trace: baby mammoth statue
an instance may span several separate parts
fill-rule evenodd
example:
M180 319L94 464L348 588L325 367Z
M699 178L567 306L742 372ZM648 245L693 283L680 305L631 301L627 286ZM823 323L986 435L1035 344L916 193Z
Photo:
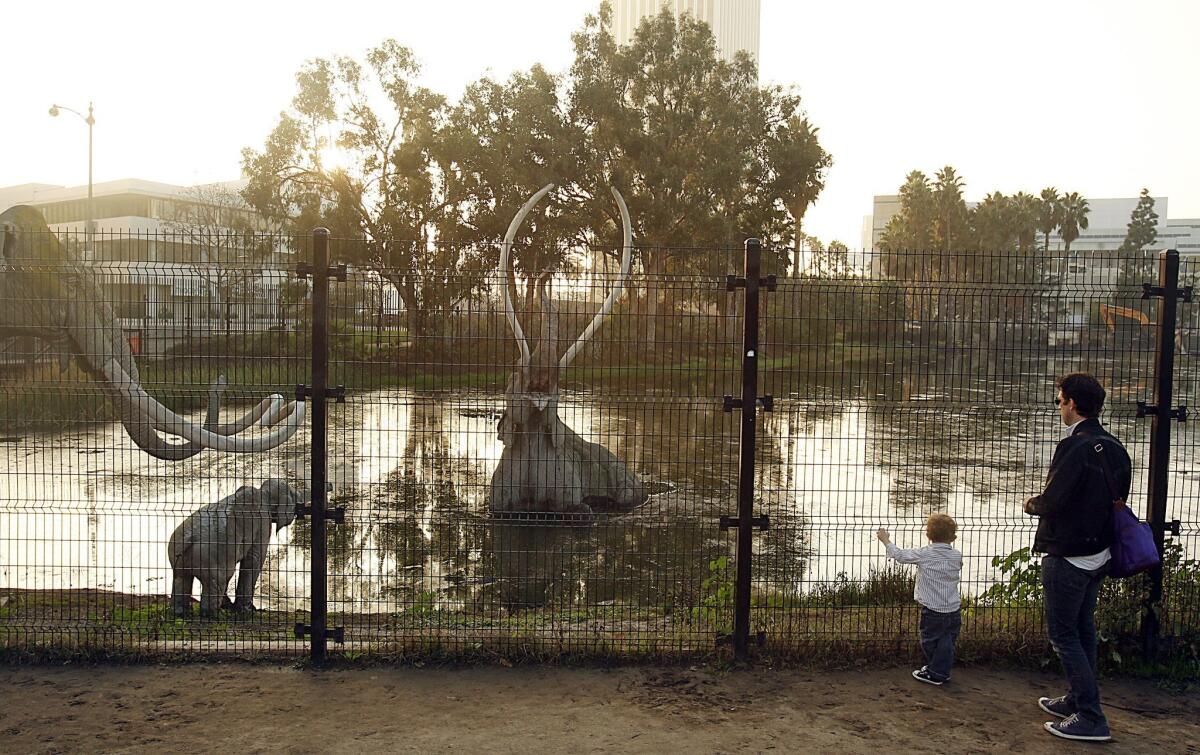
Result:
M254 611L253 596L264 562L274 523L276 532L294 522L297 507L307 496L280 479L268 479L258 488L244 486L228 497L199 509L177 527L169 540L168 553L173 573L172 610L177 617L189 615L193 579L200 580L202 591L200 605L200 616L213 616L223 609L244 612ZM235 601L231 603L227 595L228 584L239 563L240 568Z

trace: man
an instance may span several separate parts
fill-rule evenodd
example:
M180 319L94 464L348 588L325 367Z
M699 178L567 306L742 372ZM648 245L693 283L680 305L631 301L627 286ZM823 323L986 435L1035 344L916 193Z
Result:
M1112 737L1100 703L1096 675L1096 634L1094 615L1098 592L1108 568L1114 495L1110 479L1119 499L1127 497L1131 480L1131 461L1120 441L1105 430L1098 421L1106 391L1090 374L1073 373L1059 379L1056 403L1067 432L1054 451L1044 492L1026 501L1025 513L1040 517L1032 550L1044 554L1041 567L1048 635L1071 686L1066 696L1039 699L1041 709L1063 720L1043 724L1047 732L1063 738L1091 741L1107 741Z

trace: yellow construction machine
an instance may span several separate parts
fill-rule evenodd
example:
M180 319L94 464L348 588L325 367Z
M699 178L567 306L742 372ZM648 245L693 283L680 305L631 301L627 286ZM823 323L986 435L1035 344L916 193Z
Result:
M1099 308L1100 314L1110 335L1117 336L1117 318L1124 318L1136 321L1139 325L1135 332L1137 336L1147 339L1152 339L1154 332L1151 328L1152 324L1150 317L1138 309L1100 303ZM1183 328L1177 328L1175 337L1176 347L1182 353L1188 353L1184 348Z
M1131 308L1105 304L1101 303L1099 307L1100 314L1110 334L1116 334L1116 317L1128 318L1137 321L1142 326L1150 326L1150 317L1139 310Z

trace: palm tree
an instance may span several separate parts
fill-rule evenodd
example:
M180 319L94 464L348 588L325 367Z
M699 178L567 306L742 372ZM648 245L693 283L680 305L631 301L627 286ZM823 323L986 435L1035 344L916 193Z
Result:
M1038 229L1042 231L1045 237L1044 253L1049 254L1049 237L1060 225L1061 212L1059 195L1055 187L1047 187L1040 193L1041 205L1038 212Z
M818 128L811 125L805 116L793 115L778 131L767 145L771 161L776 167L781 180L778 187L781 198L794 223L795 255L792 268L792 277L799 277L801 264L800 251L805 237L802 230L802 221L807 210L824 189L826 172L832 163L832 158L820 145L818 139Z
M946 166L936 174L933 186L933 200L934 214L933 235L940 252L932 261L936 280L941 282L936 297L936 314L945 330L945 337L954 340L956 331L960 325L960 299L945 284L954 279L964 279L967 263L975 261L964 254L969 228L969 216L963 196L964 181L951 166ZM961 251L956 255L952 249L957 242Z
M1089 208L1088 201L1076 192L1071 192L1062 198L1060 206L1060 231L1064 244L1064 252L1069 253L1071 243L1079 237L1080 231L1088 229L1088 218Z
M1012 282L1027 284L1042 282L1044 275L1044 257L1038 254L1036 242L1043 204L1041 199L1026 192L1018 192L1009 199L1011 228L1016 238L1018 255Z
M1012 220L1012 201L1002 193L997 191L987 195L970 213L975 239L975 247L979 252L990 255L998 255L1010 250L1016 233Z
M932 189L929 179L923 172L914 170L909 173L899 192L901 199L901 223L904 233L900 248L907 251L928 252L932 250L932 232L934 209Z
M1019 250L1023 254L1027 254L1034 245L1036 240L1036 234L1039 229L1041 203L1037 197L1023 191L1015 194L1010 198L1011 219Z
M941 252L950 253L955 240L961 241L958 237L960 231L965 230L967 215L967 210L963 196L964 182L952 166L946 166L936 174L933 186L934 201L936 210L935 228L934 232L936 239L941 241Z

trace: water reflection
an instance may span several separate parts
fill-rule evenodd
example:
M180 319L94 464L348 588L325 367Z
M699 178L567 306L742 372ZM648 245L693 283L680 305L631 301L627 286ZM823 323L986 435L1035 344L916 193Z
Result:
M500 394L385 390L362 395L330 412L329 475L335 486L332 502L347 505L346 524L330 528L330 609L398 614L444 609L470 611L588 605L694 607L704 600L710 561L731 553L732 534L718 531L717 516L736 513L737 421L721 411L716 399L660 394L652 388L639 395L563 394L561 414L571 426L630 462L653 495L639 511L577 527L492 520L485 512L490 477L502 451L494 427L503 403ZM770 529L755 536L755 579L761 589L795 594L843 573L857 578L883 563L874 528L886 525L903 545L919 544L921 522L932 511L946 511L960 521L966 591L980 590L995 577L989 559L1029 543L1033 523L1019 511L1022 500L1039 489L1060 427L1047 397L1044 412L1036 397L1053 395L1054 363L1010 367L982 359L976 363L932 362L925 371L907 363L853 385L808 386L788 397L786 379L776 375L777 409L761 419L756 509L770 516ZM173 528L196 508L272 476L302 484L310 453L305 438L296 438L269 455L204 455L170 465L131 450L115 424L66 433L28 436L0 448L0 588L101 588L141 594L165 594L170 586L165 544ZM311 532L302 519L275 537L259 588L260 604L272 608L306 608ZM1149 423L1133 418L1132 401L1145 396L1145 377L1136 371L1108 376L1112 405L1111 424L1143 471ZM1196 468L1193 444L1185 442L1171 456L1181 491L1192 483L1182 477ZM1172 497L1171 517L1194 521L1197 497L1180 493ZM1144 472L1139 470L1134 489L1144 488Z

